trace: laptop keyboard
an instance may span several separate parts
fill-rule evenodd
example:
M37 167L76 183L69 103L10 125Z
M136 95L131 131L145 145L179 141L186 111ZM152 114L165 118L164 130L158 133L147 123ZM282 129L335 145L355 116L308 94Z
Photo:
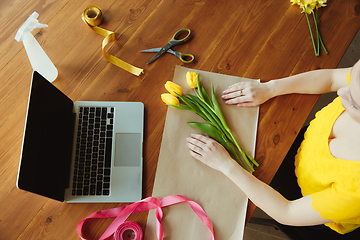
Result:
M110 195L111 156L113 136L114 108L110 107L79 107L79 118L76 143L76 152L74 169L72 195Z

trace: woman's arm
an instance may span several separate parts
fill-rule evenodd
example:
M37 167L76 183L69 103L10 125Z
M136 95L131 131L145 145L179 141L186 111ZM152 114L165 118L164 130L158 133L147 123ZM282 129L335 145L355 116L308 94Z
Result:
M234 166L228 169L228 172L224 173L231 180L242 190L253 203L278 222L285 225L302 226L307 226L327 223L331 221L322 218L318 212L312 209L311 204L312 200L309 195L293 201L286 200L281 194L246 171L234 161Z
M226 102L228 104L238 104L238 106L256 106L261 104L271 98L276 96L293 93L310 94L319 94L336 91L340 88L347 85L346 76L351 70L353 68L344 68L342 69L332 69L316 70L303 73L263 83L255 82L241 82L233 85L224 91L222 97Z
M245 170L231 158L225 149L213 139L197 134L193 134L190 138L187 139L191 155L207 165L223 173L238 186L253 203L260 208L275 220L283 224L298 226L305 226L323 224L331 221L322 218L318 212L312 209L311 205L312 199L308 196L304 197L294 201L290 201L284 198L283 196L268 185L262 182Z

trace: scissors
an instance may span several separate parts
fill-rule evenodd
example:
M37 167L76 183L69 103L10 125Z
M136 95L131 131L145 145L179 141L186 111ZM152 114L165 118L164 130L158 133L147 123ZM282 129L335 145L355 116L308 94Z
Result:
M178 52L171 50L171 47L179 45L185 43L189 38L191 34L191 30L187 28L182 28L176 32L170 40L164 47L160 48L156 48L144 50L140 51L143 52L157 52L157 54L146 63L149 64L153 62L166 52L173 54L179 58L182 62L187 63L193 62L195 58L193 54L187 53ZM180 39L178 39L179 36L184 33L188 34L186 36Z

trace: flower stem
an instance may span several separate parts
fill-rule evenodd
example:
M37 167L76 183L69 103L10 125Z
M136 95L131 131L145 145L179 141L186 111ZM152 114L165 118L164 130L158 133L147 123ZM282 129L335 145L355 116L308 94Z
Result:
M319 40L326 54L328 54L328 52L322 40L320 33L318 29L318 23L317 25L318 19L318 9L316 9L316 16L314 16L314 19L317 32L318 40L318 53L319 51Z
M305 14L308 24L309 28L312 41L315 53L315 56L319 56L318 51L317 53L316 46L314 41L314 37L313 36L311 27L309 19L307 15L306 9L304 5L303 7Z
M315 17L315 13L313 12L312 14L314 19L315 27L317 35L317 55L321 54L320 53L320 34L318 30L317 19L317 17Z
M230 133L231 136L230 141L235 145L246 162L246 163L249 167L252 173L253 172L255 171L250 162L249 161L248 156L241 148L235 139L235 138L231 132ZM255 160L251 158L250 159L251 161L255 161L255 163L253 162L256 166L260 166L259 165Z

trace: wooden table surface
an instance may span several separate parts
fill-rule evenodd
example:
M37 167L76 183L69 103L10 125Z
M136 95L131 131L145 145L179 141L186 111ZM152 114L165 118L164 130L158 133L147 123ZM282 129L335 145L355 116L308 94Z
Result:
M248 1L244 0L130 0L84 1L54 0L0 1L0 51L2 55L0 62L0 222L0 239L78 239L76 228L78 222L93 212L123 205L119 204L70 204L59 202L19 190L15 186L32 70L23 45L14 40L17 30L33 11L39 12L39 22L49 24L48 28L34 30L33 33L59 71L59 77L52 83L73 100L139 101L145 103L145 121L143 198L151 196L167 108L160 100L160 94L164 91L163 84L172 78L176 64L191 68L225 74L257 79L265 81L319 68L335 68L360 26L360 2L356 0L329 1L327 6L319 10L321 35L330 53L315 57L305 16L297 6L292 6L289 1L259 0ZM270 182L316 101L319 96L299 95L295 94L273 98L261 106L256 147L256 159L261 164L254 175L266 183ZM116 32L116 42L107 47L108 51L127 62L144 69L145 75L137 77L107 62L101 55L101 43L103 38L87 27L81 19L81 15L85 8L91 5L96 5L103 9L104 17L103 28ZM183 64L171 54L166 54L150 65L146 65L152 54L138 52L141 50L165 45L174 32L184 26L193 30L193 38L186 44L174 48L179 51L193 53L197 59L193 64ZM91 239L97 239L111 221L95 221L89 223L91 230L83 234ZM144 230L146 223L147 213L131 216L131 220L139 222ZM256 208L251 203L248 208L248 218Z

